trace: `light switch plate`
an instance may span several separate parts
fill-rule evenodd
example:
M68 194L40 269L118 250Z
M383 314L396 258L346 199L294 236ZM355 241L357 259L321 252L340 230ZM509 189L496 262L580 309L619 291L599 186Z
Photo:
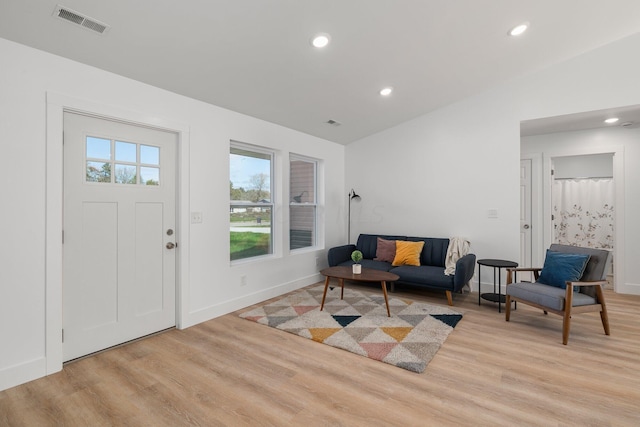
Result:
M202 212L191 212L191 223L194 224L198 223L202 223Z

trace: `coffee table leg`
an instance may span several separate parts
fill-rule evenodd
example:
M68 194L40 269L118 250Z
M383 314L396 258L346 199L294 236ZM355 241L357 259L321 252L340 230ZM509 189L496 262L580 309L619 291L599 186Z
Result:
M388 316L389 318L390 316L390 312L388 300L387 290L386 285L386 281L381 281L381 285L385 300Z
M343 299L344 291L344 279L340 278L339 281L339 283L341 287L341 300Z
M324 306L326 295L330 279L330 278L328 275L325 280L325 284L322 301L320 311L322 311Z

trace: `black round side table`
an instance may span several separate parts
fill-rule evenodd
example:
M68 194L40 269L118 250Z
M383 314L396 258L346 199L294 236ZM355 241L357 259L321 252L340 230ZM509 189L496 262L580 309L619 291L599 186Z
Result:
M498 311L501 312L501 304L506 301L506 297L501 294L501 268L514 268L518 267L518 263L506 260L496 259L481 259L477 260L478 268L478 295L479 293L478 301L481 306L481 299L485 299L485 300L498 303ZM481 266L493 267L494 281L494 288L492 293L481 293ZM496 284L499 291L496 294ZM498 274L496 283L496 269Z

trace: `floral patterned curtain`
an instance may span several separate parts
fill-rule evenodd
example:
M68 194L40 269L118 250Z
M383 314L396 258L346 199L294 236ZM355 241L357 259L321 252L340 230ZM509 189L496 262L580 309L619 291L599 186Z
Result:
M612 202L614 198L614 184L611 178L599 179L559 179L554 181L553 196L553 204L555 239L557 243L593 248L614 249L614 232L613 228L614 220L614 208Z

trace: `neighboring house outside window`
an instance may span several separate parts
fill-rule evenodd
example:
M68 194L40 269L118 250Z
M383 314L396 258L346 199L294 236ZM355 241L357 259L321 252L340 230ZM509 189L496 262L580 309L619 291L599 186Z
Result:
M232 261L273 254L273 220L274 204L272 187L274 180L273 174L274 152L264 148L239 143L232 141L230 148L230 260Z
M290 205L289 224L290 234L290 250L313 247L316 246L317 222L317 161L313 159L291 154L290 157Z

